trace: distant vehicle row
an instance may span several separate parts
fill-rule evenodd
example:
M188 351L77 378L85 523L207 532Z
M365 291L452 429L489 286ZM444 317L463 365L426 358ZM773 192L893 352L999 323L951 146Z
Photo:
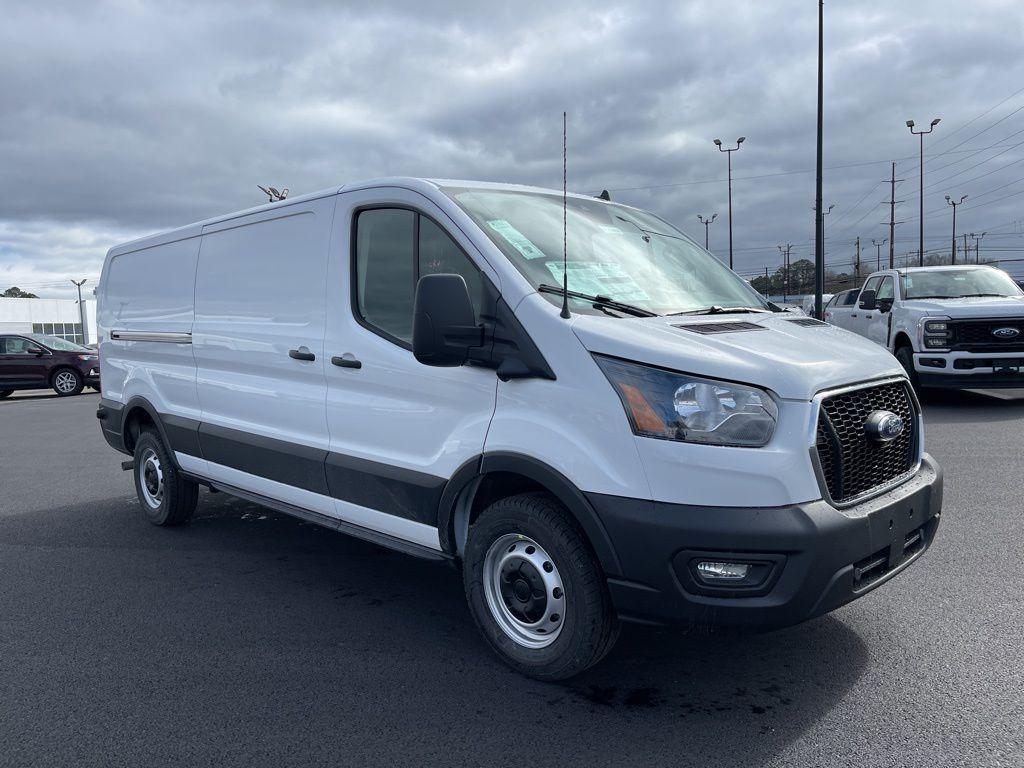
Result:
M870 275L862 288L837 293L826 305L822 318L827 322L866 337L889 349L904 367L915 386L967 388L1024 388L1024 291L1003 271L992 267L972 265L881 270Z

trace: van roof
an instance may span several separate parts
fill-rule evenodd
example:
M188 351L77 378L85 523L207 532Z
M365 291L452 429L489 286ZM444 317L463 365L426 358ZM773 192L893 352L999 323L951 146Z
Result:
M449 179L432 179L412 177L380 177L328 188L276 202L270 202L233 212L219 215L171 229L159 232L116 245L109 250L108 256L116 255L200 235L204 227L221 222L291 205L334 195L342 192L384 186L397 186L421 192L444 187L531 192L561 194L561 190L519 184ZM568 197L598 200L590 195L569 192Z

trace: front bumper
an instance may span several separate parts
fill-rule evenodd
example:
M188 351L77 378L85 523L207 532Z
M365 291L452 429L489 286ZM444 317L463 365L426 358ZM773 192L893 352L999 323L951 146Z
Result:
M972 389L1024 388L1024 352L1019 351L1001 352L972 352L957 350L949 352L923 352L914 354L915 366L919 383L922 387Z
M678 505L594 494L587 494L615 547L622 573L607 580L612 598L621 619L646 623L680 625L708 632L724 629L768 630L795 624L830 611L869 592L914 563L932 543L938 526L943 489L941 469L927 454L918 472L899 487L853 507L839 510L824 501L775 508L734 508ZM692 564L698 559L767 562L770 572L759 586L749 589L720 590L700 584L693 576Z

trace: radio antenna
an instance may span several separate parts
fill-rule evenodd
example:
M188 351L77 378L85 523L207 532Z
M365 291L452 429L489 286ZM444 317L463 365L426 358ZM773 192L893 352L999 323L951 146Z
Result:
M567 128L567 113L563 110L563 301L560 316L565 319L569 319L571 315L569 310L568 301L567 256Z

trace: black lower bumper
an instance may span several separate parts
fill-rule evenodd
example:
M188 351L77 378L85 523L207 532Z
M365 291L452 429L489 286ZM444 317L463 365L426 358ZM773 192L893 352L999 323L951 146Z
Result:
M768 630L797 623L832 610L871 591L909 566L929 548L937 530L942 499L942 474L937 464L927 455L915 476L890 492L843 511L823 501L773 508L736 508L677 505L593 494L587 495L614 544L623 573L607 580L620 619L648 623L681 625L705 631L724 629ZM702 583L694 565L702 560L750 563L752 582L718 586Z
M123 453L127 453L122 429L123 407L121 403L101 398L96 415L100 423L103 436L107 443L113 448Z
M985 389L1024 388L1024 373L990 373L956 374L928 373L917 371L918 384L925 388Z

